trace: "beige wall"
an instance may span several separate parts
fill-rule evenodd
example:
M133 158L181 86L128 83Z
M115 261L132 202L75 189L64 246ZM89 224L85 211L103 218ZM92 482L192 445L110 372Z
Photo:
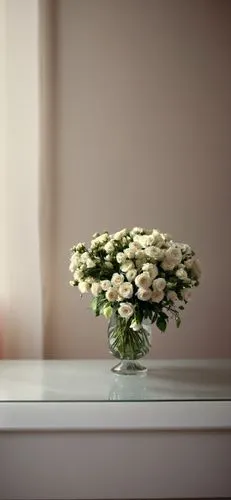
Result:
M77 291L68 286L68 249L75 242L88 241L91 234L97 230L107 229L113 231L125 226L141 225L159 228L172 234L176 239L188 242L196 249L201 259L204 272L202 285L194 294L193 300L184 315L182 327L178 332L172 324L165 336L154 329L151 357L223 357L231 355L230 311L230 248L231 242L230 219L230 172L231 78L230 63L231 57L230 2L217 0L60 0L58 5L56 78L57 84L57 132L56 197L54 204L56 219L53 260L53 316L50 337L53 357L107 357L106 322L102 319L96 319L88 309L87 299L81 301Z

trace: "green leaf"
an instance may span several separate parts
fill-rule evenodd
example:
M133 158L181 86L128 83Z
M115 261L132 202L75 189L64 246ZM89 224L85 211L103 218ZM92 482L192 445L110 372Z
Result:
M163 332L165 331L167 327L167 323L166 319L163 316L159 316L156 322L157 327Z

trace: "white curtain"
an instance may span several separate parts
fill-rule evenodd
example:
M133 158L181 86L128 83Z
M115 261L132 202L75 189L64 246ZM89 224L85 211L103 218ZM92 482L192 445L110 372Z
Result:
M1 4L1 67L2 73L0 93L3 123L1 129L1 182L0 193L1 205L0 209L1 227L0 325L4 339L4 355L8 358L40 358L44 356L45 348L44 340L48 314L49 290L46 274L49 268L51 211L50 190L52 184L50 175L52 139L49 135L49 122L51 115L51 95L48 84L51 53L49 47L50 41L48 8L52 2L45 0L3 0Z

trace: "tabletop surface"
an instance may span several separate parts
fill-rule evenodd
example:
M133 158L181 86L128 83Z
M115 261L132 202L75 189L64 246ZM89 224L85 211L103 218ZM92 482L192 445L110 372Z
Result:
M19 401L37 401L41 402L56 401L88 401L92 402L125 401L190 401L231 400L231 360L154 360L146 359L145 364L148 368L148 374L144 376L133 376L116 375L111 372L111 368L115 365L115 360L0 360L0 402Z

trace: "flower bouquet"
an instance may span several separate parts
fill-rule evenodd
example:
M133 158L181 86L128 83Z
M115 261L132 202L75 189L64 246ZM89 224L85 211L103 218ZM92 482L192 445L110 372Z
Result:
M130 374L145 373L146 369L137 360L147 354L151 345L151 325L155 324L163 333L166 329L170 318L175 318L177 328L181 322L181 313L190 298L192 288L199 285L201 271L199 262L190 246L186 244L174 242L170 236L155 229L149 230L136 227L130 230L124 229L111 235L106 231L101 234L97 233L93 235L89 248L83 243L79 243L71 249L70 270L73 274L72 286L77 286L81 295L90 291L93 296L91 306L96 316L102 315L109 320L108 335L110 352L122 361L112 369L115 373Z

